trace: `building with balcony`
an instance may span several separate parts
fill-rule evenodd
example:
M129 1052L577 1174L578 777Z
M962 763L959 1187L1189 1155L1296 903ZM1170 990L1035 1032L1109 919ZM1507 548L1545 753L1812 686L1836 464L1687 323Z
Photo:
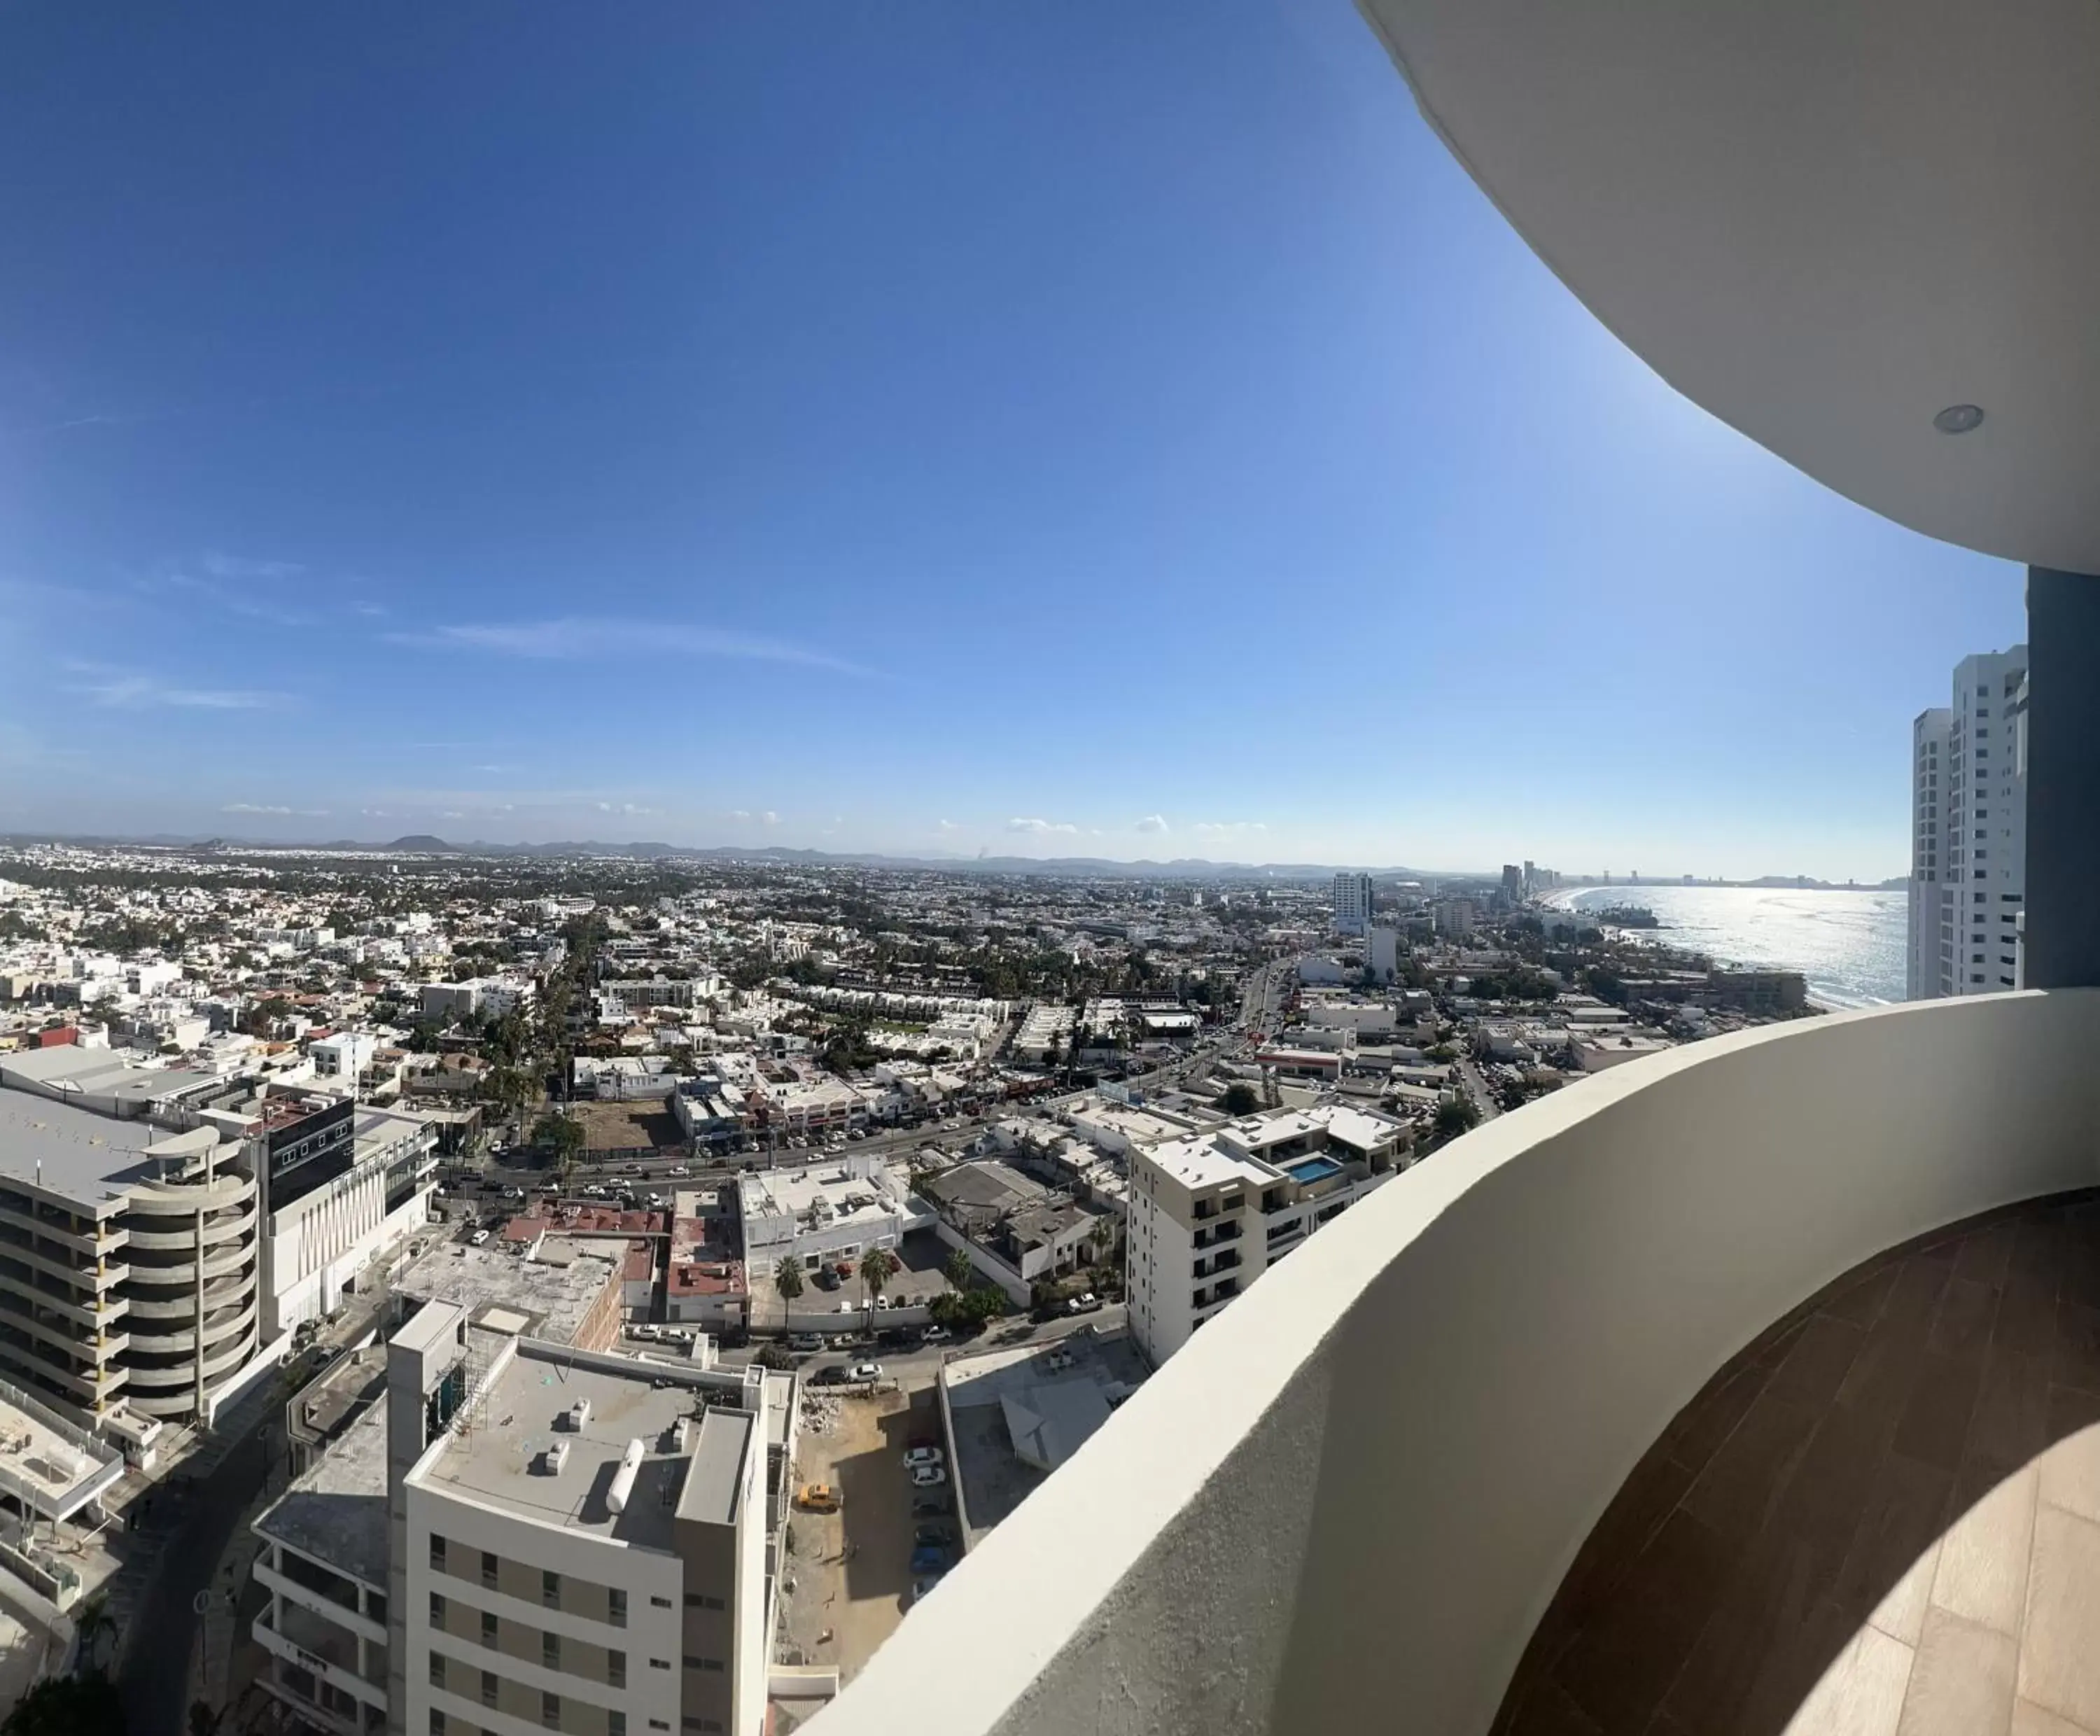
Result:
M2027 648L2018 645L2006 652L1965 657L1954 669L1952 706L1928 709L1913 722L1912 759L1912 861L1909 897L1907 965L1907 997L1990 993L2020 986L2019 955L2027 821L2024 756L2017 746L2026 685Z
M1127 1288L1131 1330L1145 1355L1157 1367L1277 1261L1393 1174L1406 1129L1396 1120L1373 1111L1325 1106L1308 1111L1279 1111L1243 1117L1206 1133L1135 1148L1131 1154Z
M608 1736L655 1730L755 1736L765 1721L768 1656L792 1450L793 1381L755 1369L726 1371L584 1350L518 1335L523 1314L432 1301L402 1327L386 1348L386 1389L254 1524L267 1551L256 1574L271 1597L253 1631L272 1660L263 1685L285 1706L332 1736L373 1736L382 1730L510 1736L527 1728Z
M817 1725L823 1735L1407 1729L1454 1736L2100 1731L2100 906L2089 890L2100 797L2100 347L2091 342L2090 288L2100 264L2100 10L2048 2L1983 10L1925 0L1711 8L1637 0L1600 8L1507 0L1359 0L1429 124L1499 212L1611 331L1694 402L1842 494L1921 532L2028 564L2023 992L1987 992L1764 1027L1648 1055L1489 1122L1379 1189L1185 1348L927 1597Z

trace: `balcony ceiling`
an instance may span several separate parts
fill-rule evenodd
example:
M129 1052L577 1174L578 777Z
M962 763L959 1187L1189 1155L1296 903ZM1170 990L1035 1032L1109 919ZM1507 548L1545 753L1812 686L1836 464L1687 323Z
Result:
M2100 574L2100 7L2092 0L1775 0L1734 7L1643 0L1573 6L1563 0L1360 0L1434 127L1530 246L1609 329L1688 398L1838 492L1925 534L2020 561ZM1937 432L1935 415L1958 404L1980 406L1986 419L1965 435Z

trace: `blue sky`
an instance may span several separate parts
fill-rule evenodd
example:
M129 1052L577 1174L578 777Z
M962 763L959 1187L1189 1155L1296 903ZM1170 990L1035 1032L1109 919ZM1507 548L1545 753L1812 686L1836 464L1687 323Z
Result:
M1368 31L1342 0L792 7L279 4L13 8L0 23L0 154L35 168L0 187L0 828L299 837L630 838L848 849L1474 865L1527 856L1572 869L1882 876L1906 864L1908 720L1945 696L1953 661L2023 636L2021 572L1895 528L1809 482L1674 395L1597 325L1515 237L1431 135Z

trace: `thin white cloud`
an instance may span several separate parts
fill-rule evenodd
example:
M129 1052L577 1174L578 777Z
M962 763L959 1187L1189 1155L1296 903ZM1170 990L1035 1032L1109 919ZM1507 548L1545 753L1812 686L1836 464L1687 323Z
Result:
M75 665L75 671L96 678L72 688L98 707L132 709L161 707L218 710L266 709L289 703L289 694L258 690L201 688L168 685L152 677Z
M633 816L653 815L661 811L657 809L630 802L616 803L602 801L595 804L597 811L602 813Z
M777 826L780 822L780 816L776 811L768 810L763 812L759 817L761 824L768 827Z
M234 802L222 806L221 812L231 815L314 817L325 817L329 811L319 809L296 808L284 805Z
M962 829L958 824L944 818L938 822L938 830L944 833L951 833Z
M752 817L751 811L739 809L730 811L728 818L734 821L743 822L749 821Z
M1075 823L1052 821L1041 818L1013 818L1007 821L1006 830L1010 833L1041 836L1054 834L1077 834L1080 828Z
M236 580L283 579L299 576L307 570L304 563L276 559L254 559L214 551L202 555L198 563L213 577Z
M1140 833L1163 834L1171 831L1171 827L1164 817L1154 813L1141 818L1136 824L1135 829Z
M765 636L638 618L615 619L566 617L540 621L461 623L440 625L427 632L386 634L388 642L417 649L469 651L536 660L589 660L632 654L638 644L697 656L779 663L858 674L869 673L858 665L819 650Z
M1233 822L1198 822L1193 829L1198 835L1207 837L1222 837L1265 833L1268 829L1265 823L1253 821L1236 821Z

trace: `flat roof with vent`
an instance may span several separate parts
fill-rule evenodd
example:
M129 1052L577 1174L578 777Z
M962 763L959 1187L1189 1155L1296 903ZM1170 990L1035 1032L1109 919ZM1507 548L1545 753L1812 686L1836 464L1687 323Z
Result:
M486 1392L461 1412L442 1450L416 1474L416 1483L436 1493L452 1492L482 1504L496 1504L518 1517L640 1547L671 1548L673 1522L693 1456L704 1394L692 1385L671 1382L664 1363L595 1355L571 1361L551 1346L522 1345L495 1375ZM635 1438L644 1442L644 1460L622 1511L614 1513L607 1500L624 1451ZM562 1442L570 1450L558 1473L546 1469L546 1451ZM579 1429L569 1425L578 1401L589 1401L589 1411ZM693 1422L695 1438L681 1438L679 1425Z

